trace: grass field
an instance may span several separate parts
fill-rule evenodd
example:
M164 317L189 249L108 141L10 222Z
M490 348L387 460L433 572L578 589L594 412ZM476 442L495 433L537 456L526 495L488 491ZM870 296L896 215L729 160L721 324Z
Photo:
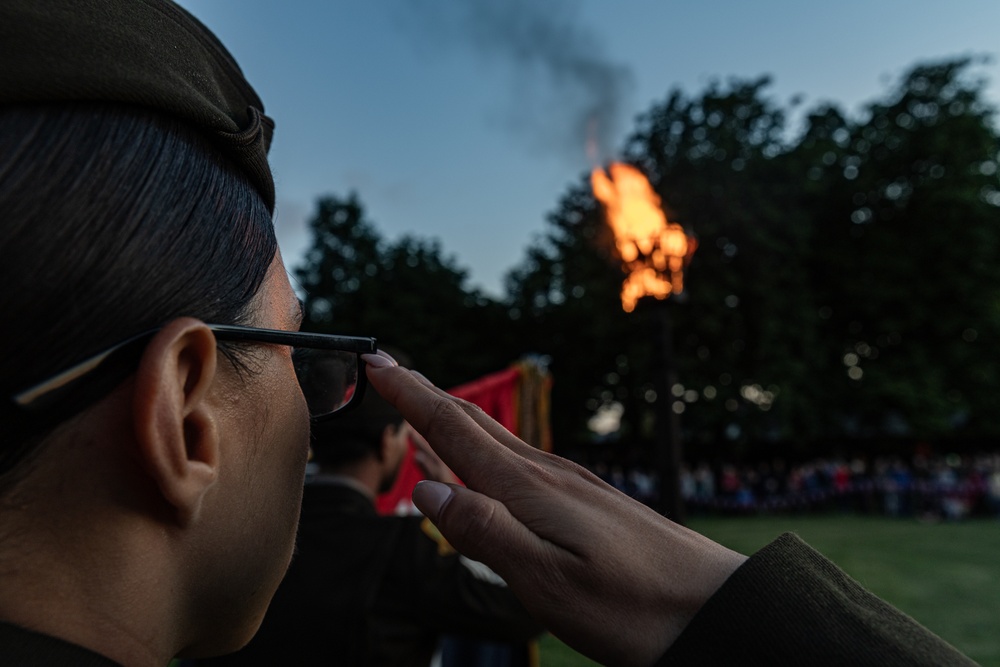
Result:
M1000 667L1000 521L978 520L959 523L924 523L914 520L841 516L807 516L802 517L700 518L689 521L690 527L735 550L749 555L785 531L793 531L872 591L919 621L985 667ZM577 654L553 638L547 637L541 643L541 667L582 667L597 664Z

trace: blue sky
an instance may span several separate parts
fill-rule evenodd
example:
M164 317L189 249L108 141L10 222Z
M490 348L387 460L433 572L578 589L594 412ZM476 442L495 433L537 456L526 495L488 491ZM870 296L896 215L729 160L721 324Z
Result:
M805 109L830 100L852 114L884 91L914 63L966 54L1000 55L1000 3L996 0L842 0L834 4L789 0L357 0L180 0L227 44L277 124L271 159L277 187L276 229L287 265L295 266L309 241L305 225L319 195L357 193L379 231L389 240L405 233L438 240L469 274L469 284L499 296L504 274L522 260L525 247L545 229L545 217L563 193L589 169L579 117L596 103L609 110L601 127L608 159L633 125L632 119L677 87L694 96L711 81L772 75L771 96L784 105L794 95L803 95ZM989 99L1000 104L1000 66L995 62L976 70L990 80Z

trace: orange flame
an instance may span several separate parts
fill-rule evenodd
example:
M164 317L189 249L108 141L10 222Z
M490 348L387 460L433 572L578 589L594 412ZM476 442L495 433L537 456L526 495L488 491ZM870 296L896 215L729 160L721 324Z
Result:
M641 171L629 165L615 162L609 166L610 177L600 166L591 173L591 184L595 196L604 206L626 274L621 293L622 307L627 312L631 312L642 296L652 296L661 300L683 291L683 272L697 246L697 241L686 234L681 226L668 220L661 206L661 200Z

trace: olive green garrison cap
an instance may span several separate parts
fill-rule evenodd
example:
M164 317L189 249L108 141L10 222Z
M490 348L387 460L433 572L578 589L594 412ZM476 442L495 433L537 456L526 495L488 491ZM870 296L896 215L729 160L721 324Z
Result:
M197 127L240 167L273 213L276 192L267 159L274 123L264 114L262 102L244 77L232 56L212 33L184 9L167 0L0 0L0 104L63 102L113 102L146 106L178 117Z

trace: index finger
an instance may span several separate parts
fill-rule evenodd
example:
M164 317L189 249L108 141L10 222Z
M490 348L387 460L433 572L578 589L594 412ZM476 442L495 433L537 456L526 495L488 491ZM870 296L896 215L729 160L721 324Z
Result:
M537 453L535 449L517 439L505 429L480 411L481 416L509 436L508 443L502 443L482 426L466 410L466 403L426 385L409 371L400 367L377 367L367 364L368 379L382 397L399 410L405 419L428 440L434 450L449 467L471 488L479 489L489 494L502 491L505 485L503 471L519 470L532 463L524 456L530 452Z
M544 456L541 450L527 444L491 417L479 406L469 401L455 396L436 386L420 373L412 370L407 370L407 373L424 387L445 400L456 404L479 426L502 445L521 455L533 460L540 460ZM411 423L416 429L417 425Z

